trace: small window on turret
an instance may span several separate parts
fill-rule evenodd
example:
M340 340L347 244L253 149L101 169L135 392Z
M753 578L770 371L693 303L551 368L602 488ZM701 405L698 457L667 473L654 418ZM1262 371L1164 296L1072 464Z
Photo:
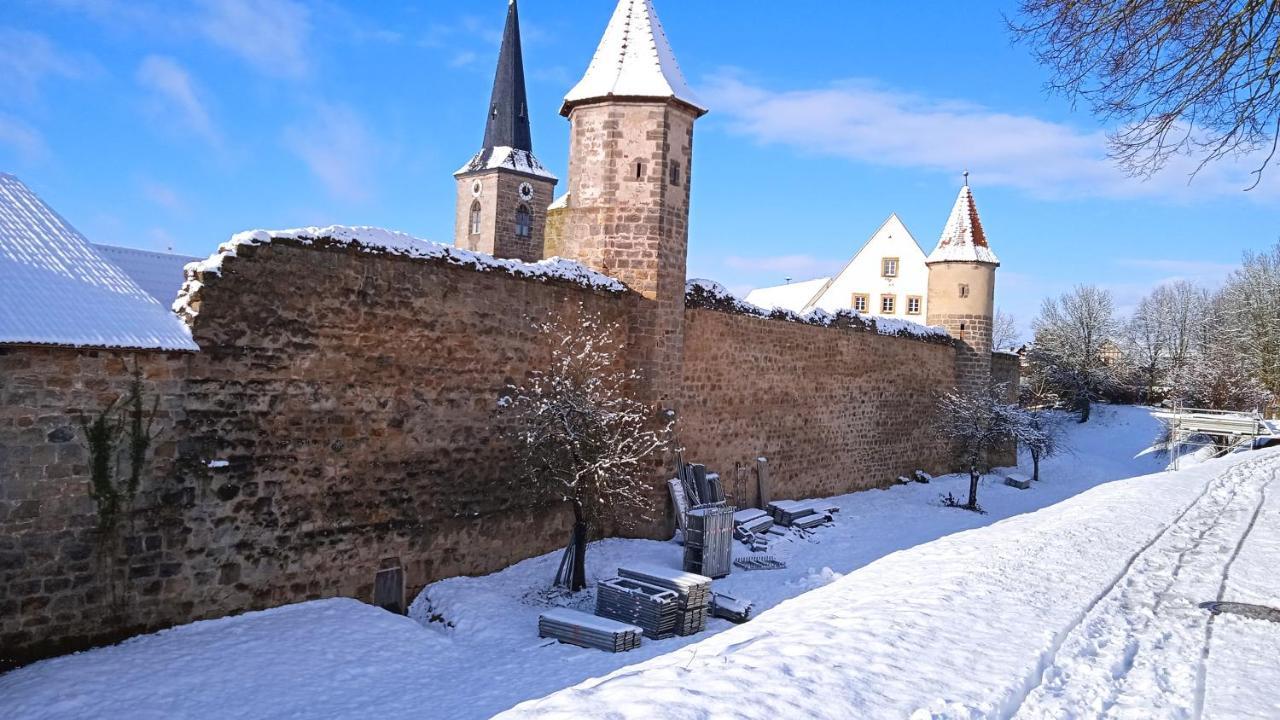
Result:
M959 284L959 297L963 299L970 297L970 289L968 284Z
M481 206L479 201L474 201L471 207L470 216L470 234L477 235L481 233Z
M643 160L637 160L632 164L634 174L633 177L636 180L643 180L645 172L645 165Z
M681 163L673 161L670 164L670 183L675 186L681 186Z

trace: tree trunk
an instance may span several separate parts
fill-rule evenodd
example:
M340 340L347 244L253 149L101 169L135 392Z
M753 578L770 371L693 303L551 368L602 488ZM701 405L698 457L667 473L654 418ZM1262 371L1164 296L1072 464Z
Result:
M974 511L978 510L977 497L980 475L977 470L976 466L970 466L970 481L968 502L965 508Z
M1090 418L1091 410L1091 400L1086 396L1081 399L1079 411L1080 415L1079 423L1082 424L1087 423Z
M585 568L585 555L587 547L587 535L588 527L583 515L583 509L581 503L574 501L573 506L575 519L573 531L573 543L574 547L572 567L569 586L570 592L577 592L587 587Z
M1040 453L1034 450L1030 452L1033 462L1033 482L1039 482Z

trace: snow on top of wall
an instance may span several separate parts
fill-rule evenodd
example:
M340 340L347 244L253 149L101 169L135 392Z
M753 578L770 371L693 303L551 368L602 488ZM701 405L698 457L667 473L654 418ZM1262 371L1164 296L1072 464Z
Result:
M504 146L488 149L483 149L465 165L457 171L455 175L488 170L506 169L554 180L558 178L544 167L531 152Z
M900 319L864 315L851 310L844 310L834 313L818 308L802 313L780 308L766 309L738 298L717 282L705 279L690 279L686 286L686 301L696 307L705 307L761 317L815 325L855 327L872 331L881 335L907 337L935 341L950 341L950 335L943 327L929 326Z
M120 268L108 261L72 226L14 176L0 172L0 344L31 344L82 347L198 351L187 327Z
M967 183L962 187L937 246L928 258L927 263L944 262L979 262L999 265L999 259L990 247L983 228L970 187Z
M567 209L570 204L570 192L566 192L548 206L547 210L552 210Z
M195 275L205 273L220 275L225 258L236 256L238 247L262 245L283 239L309 245L321 241L373 254L386 254L412 258L438 260L483 272L500 271L524 278L565 281L585 287L618 293L625 292L627 288L620 281L590 269L578 262L556 257L533 263L499 258L417 238L405 233L372 227L329 226L279 230L253 230L235 234L207 259L187 265L187 279L173 309L186 317L195 315L189 303L194 294L202 285Z
M565 97L565 107L581 102L611 97L672 98L679 100L705 113L708 109L701 104L686 82L651 0L620 0L595 54L583 78Z

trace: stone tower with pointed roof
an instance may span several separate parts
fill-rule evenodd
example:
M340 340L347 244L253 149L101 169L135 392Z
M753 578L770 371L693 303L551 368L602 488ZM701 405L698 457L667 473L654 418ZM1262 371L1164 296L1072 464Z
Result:
M957 383L961 389L973 392L982 392L991 383L991 361L994 308L995 273L1000 264L985 235L966 173L965 184L961 189L938 244L926 261L929 271L927 324L945 327L955 340L957 347Z
M566 97L561 111L571 124L568 192L553 211L557 229L548 240L547 253L569 257L621 280L651 304L632 328L641 372L648 377L670 379L669 387L655 387L655 402L674 407L683 345L683 322L694 123L708 111L688 88L651 0L620 0L586 73Z
M516 0L510 0L482 149L455 174L457 184L455 243L458 247L488 253L498 257L534 261L542 259L547 208L553 198L557 179L538 162L533 152Z

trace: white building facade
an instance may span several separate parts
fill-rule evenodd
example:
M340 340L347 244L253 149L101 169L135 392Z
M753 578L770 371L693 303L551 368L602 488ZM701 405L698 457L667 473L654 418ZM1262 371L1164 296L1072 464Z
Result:
M893 213L880 227L837 275L754 290L745 298L748 302L762 307L784 309L802 313L816 308L832 312L851 309L867 315L889 317L924 322L927 312L929 275L924 251L898 216Z

